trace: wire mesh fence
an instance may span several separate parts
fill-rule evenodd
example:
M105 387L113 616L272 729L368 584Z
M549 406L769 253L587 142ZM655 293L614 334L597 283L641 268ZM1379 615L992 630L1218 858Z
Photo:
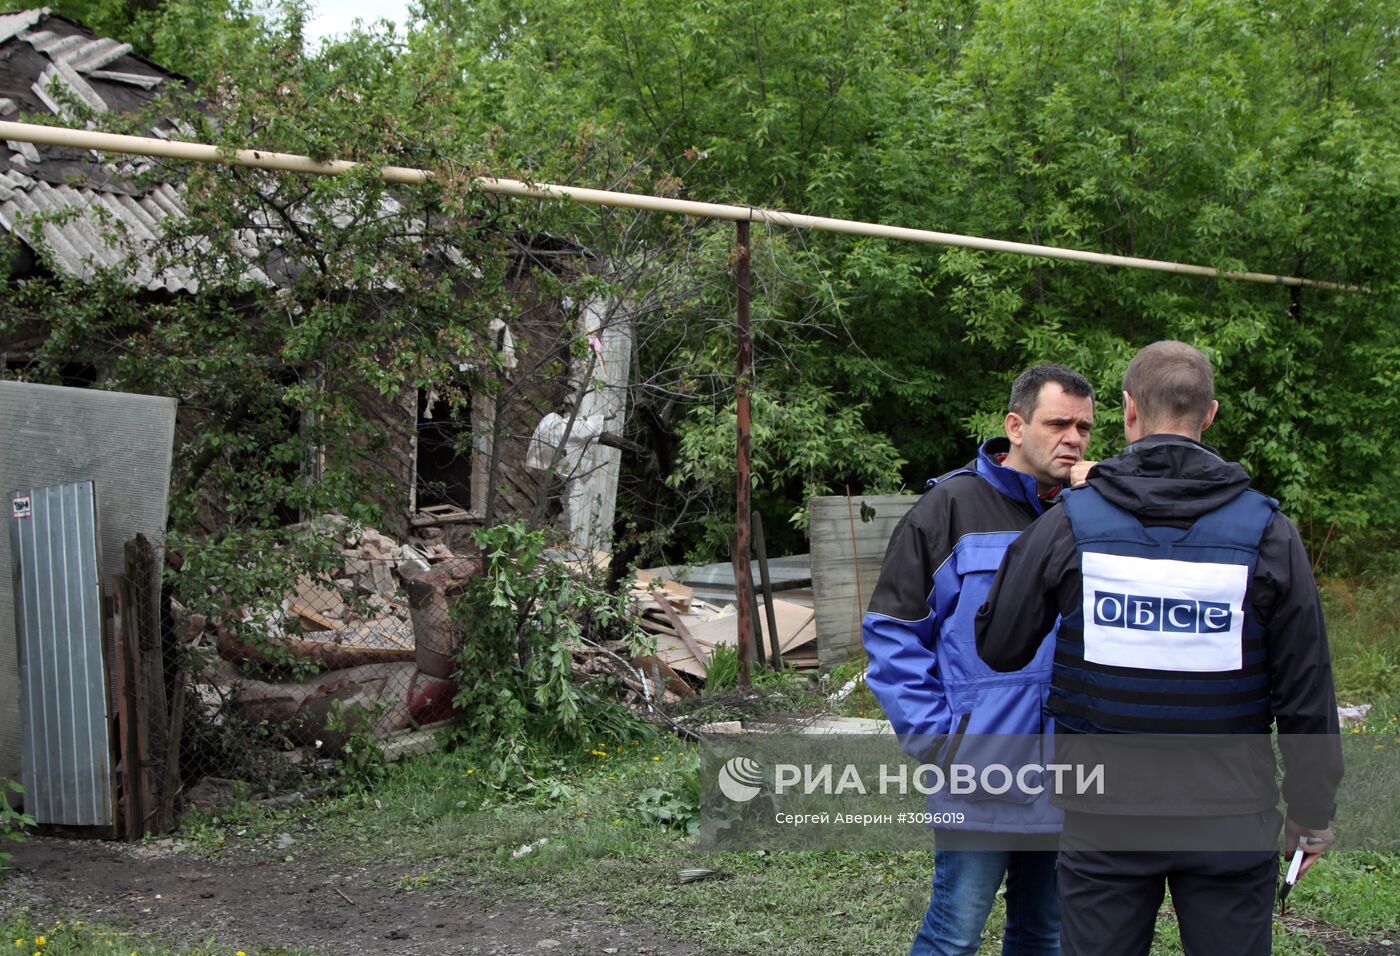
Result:
M184 807L218 802L230 790L257 797L310 789L337 776L349 764L392 757L429 746L434 732L452 718L457 690L455 653L465 628L452 612L453 600L480 568L477 558L455 554L440 542L404 544L374 530L340 522L332 527L338 557L316 563L317 570L286 576L282 589L264 587L260 600L240 605L216 593L197 610L180 601L169 581L153 600L159 611L159 658L164 674L163 701L146 700L125 723L142 727L145 749L131 749L130 767L147 775L141 789L148 794L145 831L168 828ZM144 637L118 642L118 657L126 645L151 646ZM160 780L150 780L151 768L160 768Z

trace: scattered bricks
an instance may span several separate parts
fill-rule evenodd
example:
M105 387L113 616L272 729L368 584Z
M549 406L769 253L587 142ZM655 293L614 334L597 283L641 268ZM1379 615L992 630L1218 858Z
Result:
M359 558L345 561L345 573L354 583L355 590L362 594L387 596L392 595L396 589L391 565L385 561Z
M365 529L360 536L358 543L359 550L364 557L377 560L391 559L397 556L398 545L394 540L372 529Z
M456 669L455 655L464 637L461 626L453 621L450 612L452 600L463 591L465 582L481 573L482 567L479 559L453 558L436 564L406 582L416 645L418 667L426 675L444 679L451 678Z

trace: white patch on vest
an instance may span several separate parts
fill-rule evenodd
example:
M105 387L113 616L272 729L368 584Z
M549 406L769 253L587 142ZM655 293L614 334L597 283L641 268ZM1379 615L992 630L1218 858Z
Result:
M1098 664L1145 669L1196 672L1224 672L1241 668L1243 608L1249 573L1246 565L1190 562L1085 552L1082 557L1085 660Z

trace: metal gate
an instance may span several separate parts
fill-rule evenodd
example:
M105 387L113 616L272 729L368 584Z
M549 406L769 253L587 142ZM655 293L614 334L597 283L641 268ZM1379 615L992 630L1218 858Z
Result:
M94 484L88 481L11 493L10 500L11 549L19 649L20 705L22 720L22 782L26 789L25 808L40 824L105 825L113 824L111 757L99 579L98 538Z

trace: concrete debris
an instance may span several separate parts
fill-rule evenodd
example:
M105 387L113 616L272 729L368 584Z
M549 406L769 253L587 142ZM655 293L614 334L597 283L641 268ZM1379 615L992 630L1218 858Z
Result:
M839 703L844 700L857 690L858 687L865 682L867 671L862 671L859 675L849 680L840 688L828 696L828 701L833 704Z
M512 859L519 859L533 852L537 849L547 844L549 841L547 837L543 837L532 843L522 845L512 852Z
M695 728L701 735L742 735L758 733L772 733L814 735L885 735L894 733L892 726L888 720L878 719L824 715L810 718L795 718L776 716L740 721L736 720L708 723Z

